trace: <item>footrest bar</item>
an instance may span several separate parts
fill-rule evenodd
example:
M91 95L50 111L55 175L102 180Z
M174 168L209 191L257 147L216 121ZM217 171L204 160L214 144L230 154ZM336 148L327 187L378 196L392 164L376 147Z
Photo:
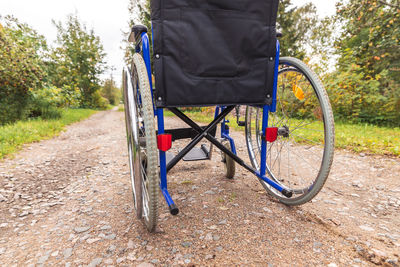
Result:
M280 192L281 192L282 195L288 198L291 198L293 194L293 192L286 189L280 186L280 185L273 181L269 178L265 176L261 176L258 172L257 174L257 177L271 186Z
M170 195L167 189L165 188L163 189L161 189L164 197L167 203L171 214L173 215L177 215L179 213L179 209L178 208L175 204Z

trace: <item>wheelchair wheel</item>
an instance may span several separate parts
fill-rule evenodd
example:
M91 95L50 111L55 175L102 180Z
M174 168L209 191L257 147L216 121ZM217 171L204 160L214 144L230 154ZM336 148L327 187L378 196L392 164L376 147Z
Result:
M142 199L141 204L139 198L136 198L137 204L137 210L140 210L139 206L141 206L142 217L149 232L154 231L157 223L158 207L158 188L159 182L158 171L158 167L156 135L154 119L154 111L153 107L152 96L145 64L140 54L134 54L132 65L132 81L133 91L126 94L129 98L125 100L130 111L130 115L136 115L131 120L135 122L133 129L135 129L137 136L136 142L137 148L132 151L135 157L139 159L133 162L134 172L133 187L137 188L136 185L141 185L141 195L137 194ZM131 110L136 110L135 114Z
M321 190L328 176L333 159L334 147L334 120L327 93L317 76L302 61L289 57L282 57L279 62L279 67L277 91L277 111L269 114L269 127L278 127L278 136L276 141L267 144L267 155L266 170L270 177L284 188L293 192L293 196L289 198L285 197L272 187L260 180L264 188L271 194L285 204L290 205L298 205L308 202ZM259 169L261 145L262 108L248 106L246 110L246 119L245 126L247 146L250 160L254 168Z
M230 157L223 152L221 152L222 160L223 164L224 162L225 174L226 178L230 179L234 179L233 178L235 174L235 161ZM232 149L228 140L224 140L222 143L224 146L230 150Z
M140 166L141 162L140 157L139 137L138 130L137 111L131 77L129 71L124 69L123 74L123 85L125 117L126 129L128 152L131 182L133 195L134 206L137 218L142 218L142 194L141 173Z

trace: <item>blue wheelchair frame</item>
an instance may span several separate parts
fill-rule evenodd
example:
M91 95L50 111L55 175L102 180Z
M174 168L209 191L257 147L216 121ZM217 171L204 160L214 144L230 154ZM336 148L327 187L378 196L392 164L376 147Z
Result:
M204 130L198 125L176 108L169 108L173 113L198 132L198 136L195 137L167 166L166 156L166 152L159 150L160 174L160 187L164 197L169 207L171 214L176 215L179 211L171 197L168 191L167 182L167 172L203 138L207 139L239 164L257 176L261 180L280 192L285 196L291 198L292 192L282 187L271 179L266 176L267 141L262 137L260 171L247 164L237 156L234 141L229 134L229 128L224 126L229 122L225 117L233 110L234 106L217 106L215 111L214 120ZM276 112L277 83L279 63L279 58L280 48L279 41L276 42L276 55L273 88L272 105L263 105L262 136L266 136L266 130L268 126L268 118L269 112ZM141 43L142 47L136 46L136 52L142 52L143 58L147 69L150 86L153 93L150 54L150 45L147 33L141 33ZM230 141L231 150L225 147L216 139L207 132L216 127L218 123L221 123L221 138ZM158 108L154 107L155 116L157 116L158 134L165 134L164 123L164 113L163 108Z

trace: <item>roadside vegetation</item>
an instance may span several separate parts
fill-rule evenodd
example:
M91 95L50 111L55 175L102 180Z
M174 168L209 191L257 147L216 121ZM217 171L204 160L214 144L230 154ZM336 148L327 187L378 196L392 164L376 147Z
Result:
M23 144L35 142L44 139L48 139L57 135L64 130L66 125L79 121L88 117L97 111L90 109L66 109L57 111L60 112L60 117L56 119L44 119L39 117L6 125L0 126L0 160L6 156L11 154L21 148Z
M11 16L0 17L0 159L20 148L23 144L37 141L55 136L64 129L64 126L88 117L100 109L107 109L119 103L121 95L112 76L104 81L99 80L100 75L106 70L105 55L100 39L78 19L77 15L70 15L64 23L52 21L57 30L57 39L55 43L50 45L45 38L28 25Z

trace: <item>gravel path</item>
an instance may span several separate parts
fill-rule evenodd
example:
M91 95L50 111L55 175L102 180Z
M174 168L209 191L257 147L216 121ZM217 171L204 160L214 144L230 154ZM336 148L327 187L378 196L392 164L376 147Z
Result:
M400 266L400 159L337 151L330 178L322 191L311 203L292 208L284 206L268 196L253 176L242 168L237 167L235 179L225 180L219 153L215 149L212 161L181 162L169 173L169 185L171 193L181 211L178 216L172 217L160 195L160 223L156 233L150 235L132 213L132 197L128 170L123 112L103 111L82 122L71 126L58 137L27 146L13 158L0 161L0 266L168 266L172 265L194 266L368 266L376 264L390 266ZM238 153L247 158L243 133L234 132ZM166 118L167 126L177 127L182 125L176 119ZM179 141L173 149L179 146Z

